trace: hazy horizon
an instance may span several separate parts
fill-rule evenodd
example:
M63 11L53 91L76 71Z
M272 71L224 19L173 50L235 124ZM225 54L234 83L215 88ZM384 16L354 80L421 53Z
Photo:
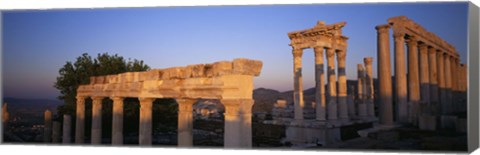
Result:
M2 11L3 53L2 68L3 97L50 99L55 99L61 93L53 87L60 68L68 61L72 62L84 52L95 58L100 53L117 54L126 58L142 60L152 68L163 68L193 64L208 63L225 60L230 61L236 58L245 58L263 61L263 68L260 76L255 78L255 88L268 88L282 92L293 89L293 62L288 32L311 28L320 20L330 24L344 21L348 24L343 29L343 34L349 38L347 52L347 79L356 80L358 63L363 63L363 57L374 57L373 76L377 78L376 39L375 25L386 24L388 18L396 16L406 16L456 47L460 55L462 63L466 63L467 53L467 2L454 2L431 3L355 4L277 5L241 6L164 7L146 8L82 9ZM313 49L305 49L303 56L303 79L305 90L315 86ZM391 52L393 52L393 43L391 43ZM391 56L393 68L393 53Z

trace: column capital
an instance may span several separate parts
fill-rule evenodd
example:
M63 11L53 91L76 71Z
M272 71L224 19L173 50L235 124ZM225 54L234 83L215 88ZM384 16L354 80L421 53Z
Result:
M388 24L382 24L384 25L379 25L374 28L377 30L377 33L385 33L389 32L390 28L390 25Z
M92 96L91 99L94 100L101 100L105 98L106 97L96 96Z
M373 58L371 57L365 57L364 60L365 65L371 65L373 61Z
M339 50L335 53L337 54L337 59L342 61L346 59L346 51L344 50Z
M404 39L405 35L406 34L402 31L397 30L395 31L394 29L393 36L395 40L400 39Z
M77 102L79 101L83 101L87 98L84 96L76 96Z
M421 50L422 48L426 50L426 48L427 50L429 46L427 44L423 43L419 43L418 45Z
M178 102L179 112L191 112L193 111L192 106L195 102L196 104L197 99L187 99L181 98L183 99L176 99L177 104Z
M331 48L327 48L326 53L327 58L333 58L335 55L335 49Z
M126 98L124 97L116 96L113 96L109 97L109 98L114 101L118 100L122 100L122 101Z
M303 50L301 49L294 48L292 52L292 53L295 58L300 57L302 57L303 53Z
M153 102L155 99L156 98L144 97L140 97L137 99L141 102Z
M315 54L319 54L318 53L322 54L325 48L326 47L320 46L318 46L318 45L314 47L314 50Z
M252 99L222 99L221 102L225 107L226 113L229 114L236 114L251 113L252 108L254 103L254 100ZM240 113L235 113L238 112Z
M418 42L416 41L418 41L416 37L414 36L409 36L407 42L409 46L417 46L418 44Z
M428 49L428 53L431 54L435 54L437 52L435 48L430 46Z

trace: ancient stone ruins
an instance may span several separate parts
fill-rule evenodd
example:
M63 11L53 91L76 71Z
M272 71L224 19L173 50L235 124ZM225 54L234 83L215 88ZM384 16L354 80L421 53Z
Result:
M370 124L369 128L356 131L362 137L371 132L409 125L425 130L433 130L448 128L464 131L466 127L466 119L459 119L453 114L466 111L467 69L465 64L460 64L460 57L455 48L451 45L406 17L400 16L388 19L388 23L374 27L377 31L377 56L378 86L374 87L373 71L372 67L375 60L371 57L365 57L357 66L357 85L348 86L346 77L347 37L342 34L342 29L347 23L343 22L328 25L320 21L313 28L287 33L292 43L294 89L292 102L282 99L277 100L272 111L273 120L266 120L262 123L285 126L286 141L294 145L310 144L314 143L326 146L342 141L341 127ZM112 145L123 145L123 99L128 98L139 98L140 104L139 145L152 145L152 102L157 98L175 98L179 106L178 119L178 145L184 147L192 146L193 112L192 105L198 99L218 99L225 106L224 147L242 147L247 148L252 146L252 107L254 103L252 96L254 75L259 77L263 62L246 59L236 59L230 62L226 61L204 64L153 70L142 72L130 72L113 75L91 77L89 85L81 85L77 91L77 108L74 141L78 144L84 144L85 116L85 99L91 98L93 102L92 113L91 143L101 144L101 123L102 99L113 99ZM304 104L302 76L302 50L313 47L315 55L315 102ZM52 112L45 111L45 141L59 142L61 137L64 144L72 141L69 134L72 129L71 117L65 114L62 128L58 122L52 122ZM394 45L394 73L392 78L390 50L390 31L393 31ZM3 124L9 117L4 104L3 109ZM326 66L325 68L324 52L326 57ZM59 134L63 127L63 136Z

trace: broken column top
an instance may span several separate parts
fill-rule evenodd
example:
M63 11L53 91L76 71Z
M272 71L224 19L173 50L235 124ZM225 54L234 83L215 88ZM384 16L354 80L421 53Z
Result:
M342 36L342 38L348 38L342 35L341 27L342 29L346 24L346 22L340 22L328 25L326 25L324 21L318 21L316 25L312 28L304 30L290 32L288 35L290 39L298 37L306 36L319 35L329 35Z
M259 76L263 65L261 61L242 58L239 58L232 61L222 61L206 64L200 64L190 65L182 67L174 67L162 69L153 69L148 71L138 72L129 72L111 75L99 76L94 76L90 77L90 84L105 84L110 83L133 82L138 82L152 80L163 80L178 79L199 78L214 77L226 75L246 75Z

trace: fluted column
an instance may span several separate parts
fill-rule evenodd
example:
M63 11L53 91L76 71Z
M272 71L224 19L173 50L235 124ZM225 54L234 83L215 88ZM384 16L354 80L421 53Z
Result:
M442 113L442 114L446 114L446 112L447 108L445 107L446 99L446 92L445 83L446 85L445 76L445 69L443 52L441 51L437 51L437 64L438 82L439 98L439 102L438 111Z
M444 59L445 81L445 86L446 104L445 102L446 113L448 114L452 112L452 91L452 75L451 68L450 55L446 54L444 54Z
M294 119L299 120L303 120L303 111L304 105L303 94L303 90L302 71L302 56L303 52L302 49L293 47L293 52L292 52L294 59Z
M428 49L429 58L429 78L430 88L429 86L430 92L430 104L434 107L438 106L438 101L439 103L438 96L438 86L437 67L437 63L436 52L435 48L432 47ZM434 112L435 115L438 111L437 112L435 108Z
M414 124L416 125L417 124L419 108L420 94L419 72L418 53L418 46L416 38L412 36L410 36L407 43L408 49L408 79L409 103L409 112L409 122Z
M366 57L365 59L364 57L365 73L365 80L366 96L367 106L366 104L367 110L367 116L370 117L375 117L374 106L374 95L373 76L373 71L372 67L373 59L372 57Z
M123 121L124 105L124 101L123 103L124 98L122 97L110 97L113 101L113 108L112 127L112 145L122 145L123 143Z
M76 99L76 114L75 139L75 143L78 144L83 144L84 142L85 128L84 123L85 125L85 97L81 96L77 96Z
M179 108L178 117L178 146L181 147L192 147L193 145L193 110L192 106L197 101L194 99L176 99Z
M346 71L346 49L341 49L343 50L338 50L338 52L336 52L337 56L338 72L338 96L337 96L339 112L339 118L345 120L349 118L348 115L347 95L347 90Z
M140 104L140 117L139 136L139 145L145 146L146 145L151 145L152 143L152 109L154 98L139 98Z
M92 118L91 137L91 143L94 144L101 144L102 136L102 103L103 97L92 97Z
M386 25L380 25L375 27L377 31L377 55L378 59L377 68L377 74L379 81L379 122L384 125L393 125L393 114L392 91L392 76L391 71L390 52L390 48L389 33L390 27L387 23Z
M422 101L428 104L430 104L430 83L429 76L430 72L429 67L429 62L428 46L425 44L421 44L419 45L420 49L420 91L420 96Z
M52 134L52 112L50 110L46 110L44 113L44 141L45 143L49 143L51 142Z
M328 104L327 109L328 107L328 119L331 120L336 120L337 118L337 99L336 84L335 65L335 49L329 48L326 51L328 67L328 73L327 71L328 77L328 89L329 93Z
M363 117L363 118L367 116L367 112L365 100L366 95L365 94L366 90L365 81L365 71L363 67L363 64L357 64L357 101L358 113L359 117Z
M315 96L316 104L315 109L316 107L316 120L326 120L326 110L325 89L325 84L324 63L324 56L323 58L324 47L316 47L314 48L315 56L315 73L316 91Z
M252 146L251 113L252 107L255 102L251 99L222 99L221 101L225 108L225 121L224 144L224 148L251 148Z
M63 118L63 130L62 139L62 143L67 144L71 143L71 139L70 135L71 131L71 116L69 115L64 115Z
M406 63L405 58L405 38L404 40L405 34L401 32L394 32L394 36L395 56L395 72L396 94L396 98L397 110L399 122L405 123L409 122L408 121L407 89L406 66L405 68Z

